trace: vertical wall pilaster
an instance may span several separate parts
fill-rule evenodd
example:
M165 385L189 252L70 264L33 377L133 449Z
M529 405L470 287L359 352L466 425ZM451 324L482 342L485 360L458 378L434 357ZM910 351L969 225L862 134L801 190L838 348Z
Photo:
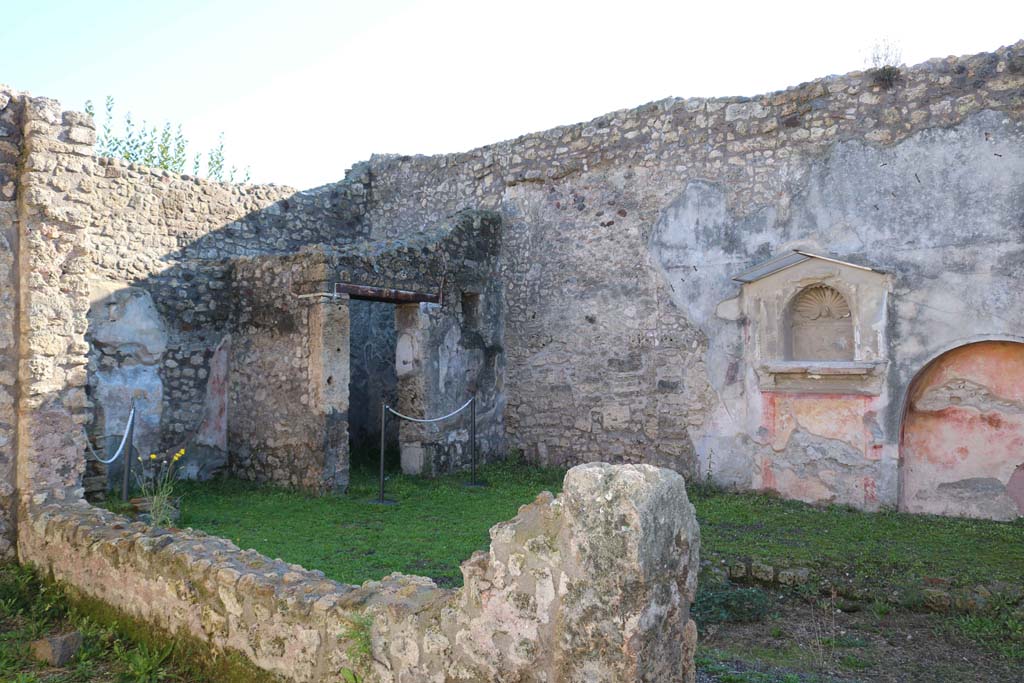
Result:
M18 283L18 330L19 362L18 373L17 488L22 502L81 496L84 438L82 427L89 419L85 388L88 345L84 340L89 306L89 288L86 273L90 252L87 231L93 222L92 207L74 195L77 189L91 186L96 164L91 154L95 133L90 116L61 111L58 101L26 97L23 114L23 148L19 174L17 255Z
M427 330L427 317L421 310L420 304L398 304L395 311L397 336L396 351L396 372L398 384L398 411L410 416L422 416L424 411L426 389L425 381L424 353ZM425 427L420 424L403 421L399 424L399 435L402 471L407 474L431 473L425 446Z
M16 504L15 485L16 463L16 435L17 355L16 336L17 272L15 268L18 225L17 199L18 171L21 151L22 99L18 94L0 89L0 198L0 562L13 559L15 553L16 531Z
M323 490L343 492L347 489L349 481L349 450L348 427L350 366L349 348L350 338L350 314L348 296L336 299L325 299L314 304L310 310L310 364L309 373L315 402L311 408L322 416L324 423L324 435Z

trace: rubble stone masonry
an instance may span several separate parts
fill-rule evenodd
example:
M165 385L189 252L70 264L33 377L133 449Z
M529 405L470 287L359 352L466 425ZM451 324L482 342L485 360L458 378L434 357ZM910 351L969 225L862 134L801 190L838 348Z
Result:
M237 548L231 542L189 530L171 532L134 523L83 503L34 507L18 538L21 556L91 596L173 632L182 630L219 648L238 650L261 667L297 682L340 681L343 667L380 683L479 681L535 683L615 683L655 681L692 683L696 627L689 617L699 569L699 529L681 477L673 471L651 467L592 464L570 470L560 496L543 493L512 520L492 527L490 549L462 563L465 586L457 590L439 588L427 578L394 574L356 587L326 580L324 574ZM368 634L372 644L370 655L362 658L355 644Z
M934 355L961 342L983 338L1021 339L1024 320L1005 293L1018 289L1022 248L1018 226L1024 187L1024 41L988 54L940 59L900 70L894 84L868 71L831 76L758 97L668 99L462 153L427 157L376 156L368 163L373 182L365 222L372 235L390 236L469 206L498 210L504 218L501 275L505 298L506 426L509 443L537 461L557 464L593 460L654 463L742 488L777 488L787 495L873 508L896 505L898 446L903 399L911 379ZM877 401L849 406L860 431L850 436L795 415L771 415L754 367L744 364L744 345L753 333L745 319L723 319L719 308L740 293L731 276L794 246L883 268L894 279L889 327L880 329L886 385ZM775 439L771 424L795 423L790 440ZM958 325L944 323L943 312L956 311ZM863 460L872 461L870 472L855 476ZM800 490L783 482L810 479Z

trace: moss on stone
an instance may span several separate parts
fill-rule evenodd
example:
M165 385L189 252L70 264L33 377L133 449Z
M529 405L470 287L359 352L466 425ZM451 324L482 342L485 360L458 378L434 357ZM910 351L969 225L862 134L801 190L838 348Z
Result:
M152 647L165 647L168 642L174 642L171 658L174 668L189 675L189 680L200 681L216 681L220 683L279 683L285 679L257 667L238 650L219 650L193 636L180 632L172 634L166 630L139 620L98 599L83 595L79 591L69 588L68 597L73 607L78 613L112 629L120 637Z

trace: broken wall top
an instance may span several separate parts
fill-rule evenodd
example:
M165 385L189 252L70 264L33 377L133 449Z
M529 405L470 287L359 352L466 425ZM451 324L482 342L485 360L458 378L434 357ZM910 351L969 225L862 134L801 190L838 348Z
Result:
M256 273L269 269L291 271L295 294L332 293L335 281L378 288L399 289L418 292L437 292L448 283L482 285L483 280L491 276L500 245L501 218L497 213L486 211L463 211L428 229L399 239L369 240L356 240L341 246L318 245L305 248L293 254L236 258L232 262L235 282L244 281Z

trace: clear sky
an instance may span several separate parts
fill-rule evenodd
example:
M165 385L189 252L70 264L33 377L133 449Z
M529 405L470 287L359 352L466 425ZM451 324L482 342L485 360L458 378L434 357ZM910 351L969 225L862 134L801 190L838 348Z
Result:
M411 154L459 151L671 96L756 95L826 75L862 69L873 44L885 38L898 46L907 65L933 57L988 51L1024 38L1024 1L875 1L650 2L646 0L570 2L556 0L466 1L363 0L359 2L192 0L153 1L6 0L0 25L0 83L61 100L66 108L81 109L86 99L116 98L120 115L130 109L137 120L181 123L196 150L207 150L224 131L228 163L251 167L253 181L309 187L340 179L348 167L375 152Z

